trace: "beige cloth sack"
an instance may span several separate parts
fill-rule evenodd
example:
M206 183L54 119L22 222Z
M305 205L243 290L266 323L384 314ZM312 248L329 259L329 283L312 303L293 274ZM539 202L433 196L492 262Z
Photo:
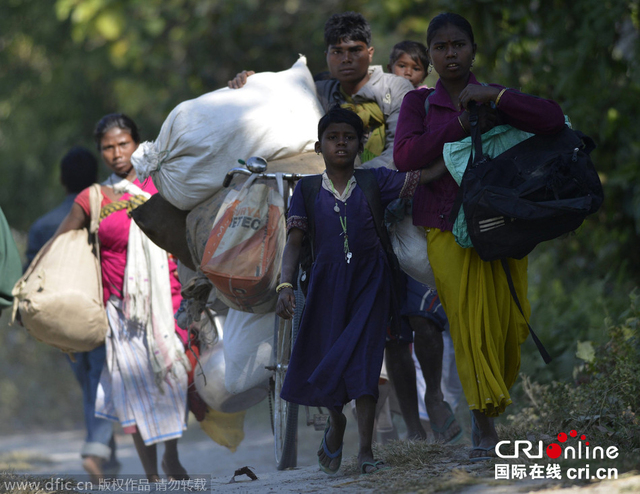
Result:
M49 241L40 251L24 275L15 285L12 293L14 297L13 322L18 320L34 338L68 353L90 351L104 343L108 327L108 323L103 302L103 293L97 234L102 195L99 184L94 184L90 191L91 219L90 227L67 232Z

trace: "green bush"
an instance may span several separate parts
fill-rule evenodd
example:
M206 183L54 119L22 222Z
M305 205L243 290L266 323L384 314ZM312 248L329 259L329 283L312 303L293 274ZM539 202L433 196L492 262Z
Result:
M640 455L640 357L640 298L636 289L629 294L630 306L614 321L611 317L606 320L607 342L597 345L589 341L578 341L574 346L579 363L574 369L572 379L541 384L524 375L522 386L529 404L519 412L508 417L509 425L502 431L506 438L523 439L533 434L539 437L547 436L551 438L562 431L576 430L581 434L585 434L593 443L605 447L611 445L617 446L630 468L637 466Z

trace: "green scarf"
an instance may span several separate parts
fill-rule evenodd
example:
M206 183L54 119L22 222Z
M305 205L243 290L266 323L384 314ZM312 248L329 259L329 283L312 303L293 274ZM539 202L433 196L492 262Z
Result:
M363 153L361 155L361 162L363 163L381 155L384 149L386 140L385 131L385 121L383 112L377 103L373 101L369 101L357 104L353 102L353 98L345 93L341 86L340 91L345 101L340 107L354 111L363 121L365 133L369 133L369 138L365 144Z

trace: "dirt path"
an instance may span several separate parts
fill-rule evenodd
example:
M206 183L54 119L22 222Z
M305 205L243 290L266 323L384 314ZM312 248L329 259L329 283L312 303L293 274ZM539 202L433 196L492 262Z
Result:
M564 488L550 482L504 481L494 480L492 464L469 464L466 460L466 446L448 448L438 459L429 462L419 469L407 472L399 468L369 476L358 475L355 466L357 438L354 421L349 423L345 439L343 467L338 475L331 478L318 470L316 452L322 434L306 426L300 417L298 468L285 471L276 471L273 450L273 443L268 416L268 408L266 402L248 411L245 427L245 439L234 453L216 444L202 432L196 422L192 423L179 444L181 460L192 476L202 478L208 492L239 493L289 493L336 492L348 494L382 492L457 492L466 494L528 492L549 493L610 494L640 492L640 476L631 476L614 481L588 485L572 485ZM80 464L78 453L83 441L83 431L37 434L23 434L0 437L0 471L12 470L20 474L52 476L87 480ZM118 435L118 456L122 465L121 476L141 478L143 472L130 436ZM259 479L252 481L245 475L237 477L235 483L229 483L236 470L245 466L250 466ZM7 486L0 485L0 492L10 491ZM434 469L438 474L434 480Z

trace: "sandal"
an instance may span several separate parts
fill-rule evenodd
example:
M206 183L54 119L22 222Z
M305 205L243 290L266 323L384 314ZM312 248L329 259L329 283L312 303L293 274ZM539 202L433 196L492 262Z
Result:
M368 475L376 473L382 471L391 469L391 467L385 464L383 460L379 460L374 462L369 462L365 461L360 465L361 475ZM367 471L367 468L369 468L372 470Z
M450 413L442 427L437 427L432 421L430 422L432 431L434 432L434 435L439 434L444 438L446 434L452 425L457 423L453 410L448 402L444 401L444 403L448 409ZM447 441L442 441L443 444L454 444L462 438L463 434L462 428L458 424L459 432L452 437Z
M337 473L339 469L341 464L343 447L344 443L342 443L340 447L335 452L331 453L328 448L326 444L326 437L329 430L331 426L330 419L327 419L327 423L321 444L321 449L326 456L332 460L338 457L338 462L337 466L333 469L327 466L323 465L319 455L318 460L320 469L325 473L329 475L333 475Z
M495 451L495 446L487 447L487 448L479 446L474 446L471 451L481 451L485 453L479 456L469 457L469 461L474 462L484 461L493 459L497 458Z
M473 412L470 410L471 420L471 431L472 447L471 452L476 451L482 451L484 454L474 457L470 456L468 461L475 462L484 461L493 459L497 457L495 450L495 446L487 447L483 447L479 446L479 442L475 437L479 438L481 434L479 429L476 423Z

